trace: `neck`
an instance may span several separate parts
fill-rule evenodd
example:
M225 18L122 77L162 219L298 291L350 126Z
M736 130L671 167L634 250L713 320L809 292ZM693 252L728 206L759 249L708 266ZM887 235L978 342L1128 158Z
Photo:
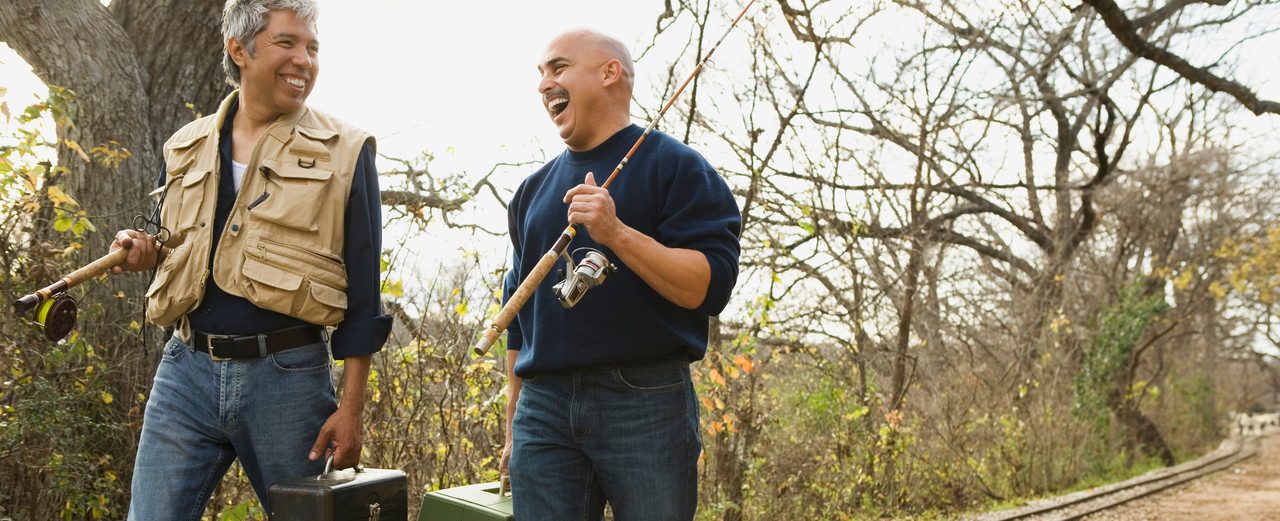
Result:
M566 143L570 150L576 152L583 152L591 150L598 146L631 123L629 114L625 112L621 112L610 117L606 117L601 119L599 128L587 142L576 146L573 144Z
M235 129L255 133L266 128L276 121L281 113L264 108L262 104L257 102L251 94L242 88L239 95L239 107L233 119L233 125Z

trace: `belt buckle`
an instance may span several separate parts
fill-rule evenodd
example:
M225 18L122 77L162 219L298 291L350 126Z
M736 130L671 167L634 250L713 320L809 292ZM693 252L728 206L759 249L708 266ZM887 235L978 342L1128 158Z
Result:
M208 345L208 353L212 361L226 361L231 360L231 357L221 357L216 354L216 349L214 345L215 340L225 340L230 341L233 335L206 334Z

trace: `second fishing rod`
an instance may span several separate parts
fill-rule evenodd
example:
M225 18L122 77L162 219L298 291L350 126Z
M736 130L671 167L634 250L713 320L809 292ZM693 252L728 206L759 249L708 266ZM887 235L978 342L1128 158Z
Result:
M564 229L555 243L541 258L486 327L473 349L476 355L484 355L515 318L519 311L534 293L577 234L576 224L570 223ZM645 129L601 186L606 189L610 186L666 113L674 104L684 90L701 72L719 46L753 5L755 0L750 0L729 26L721 37L716 41ZM567 270L567 278L557 295L567 305L571 305L588 289L601 282L610 269L608 261L593 251L576 269Z

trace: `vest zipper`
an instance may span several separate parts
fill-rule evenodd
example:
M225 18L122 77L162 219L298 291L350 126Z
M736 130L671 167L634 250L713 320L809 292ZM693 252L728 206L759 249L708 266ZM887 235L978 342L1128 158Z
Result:
M276 241L266 239L262 237L258 237L259 242L256 248L262 252L269 258L269 254L277 254L301 262L305 263L325 271L330 271L331 266L324 266L312 258L308 258L301 255L291 253L287 251L274 251L268 250L263 243L269 243L280 247L284 250L287 250L293 247ZM335 261L338 266L343 266L344 262L333 259L326 255L316 253L318 255Z

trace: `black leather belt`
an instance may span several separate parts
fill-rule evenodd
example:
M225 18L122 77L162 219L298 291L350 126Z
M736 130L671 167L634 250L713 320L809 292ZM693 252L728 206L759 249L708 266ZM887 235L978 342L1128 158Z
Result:
M242 359L258 358L289 349L328 341L324 327L313 325L291 327L272 332L253 335L218 335L194 331L192 348L197 351L209 353L213 360Z

